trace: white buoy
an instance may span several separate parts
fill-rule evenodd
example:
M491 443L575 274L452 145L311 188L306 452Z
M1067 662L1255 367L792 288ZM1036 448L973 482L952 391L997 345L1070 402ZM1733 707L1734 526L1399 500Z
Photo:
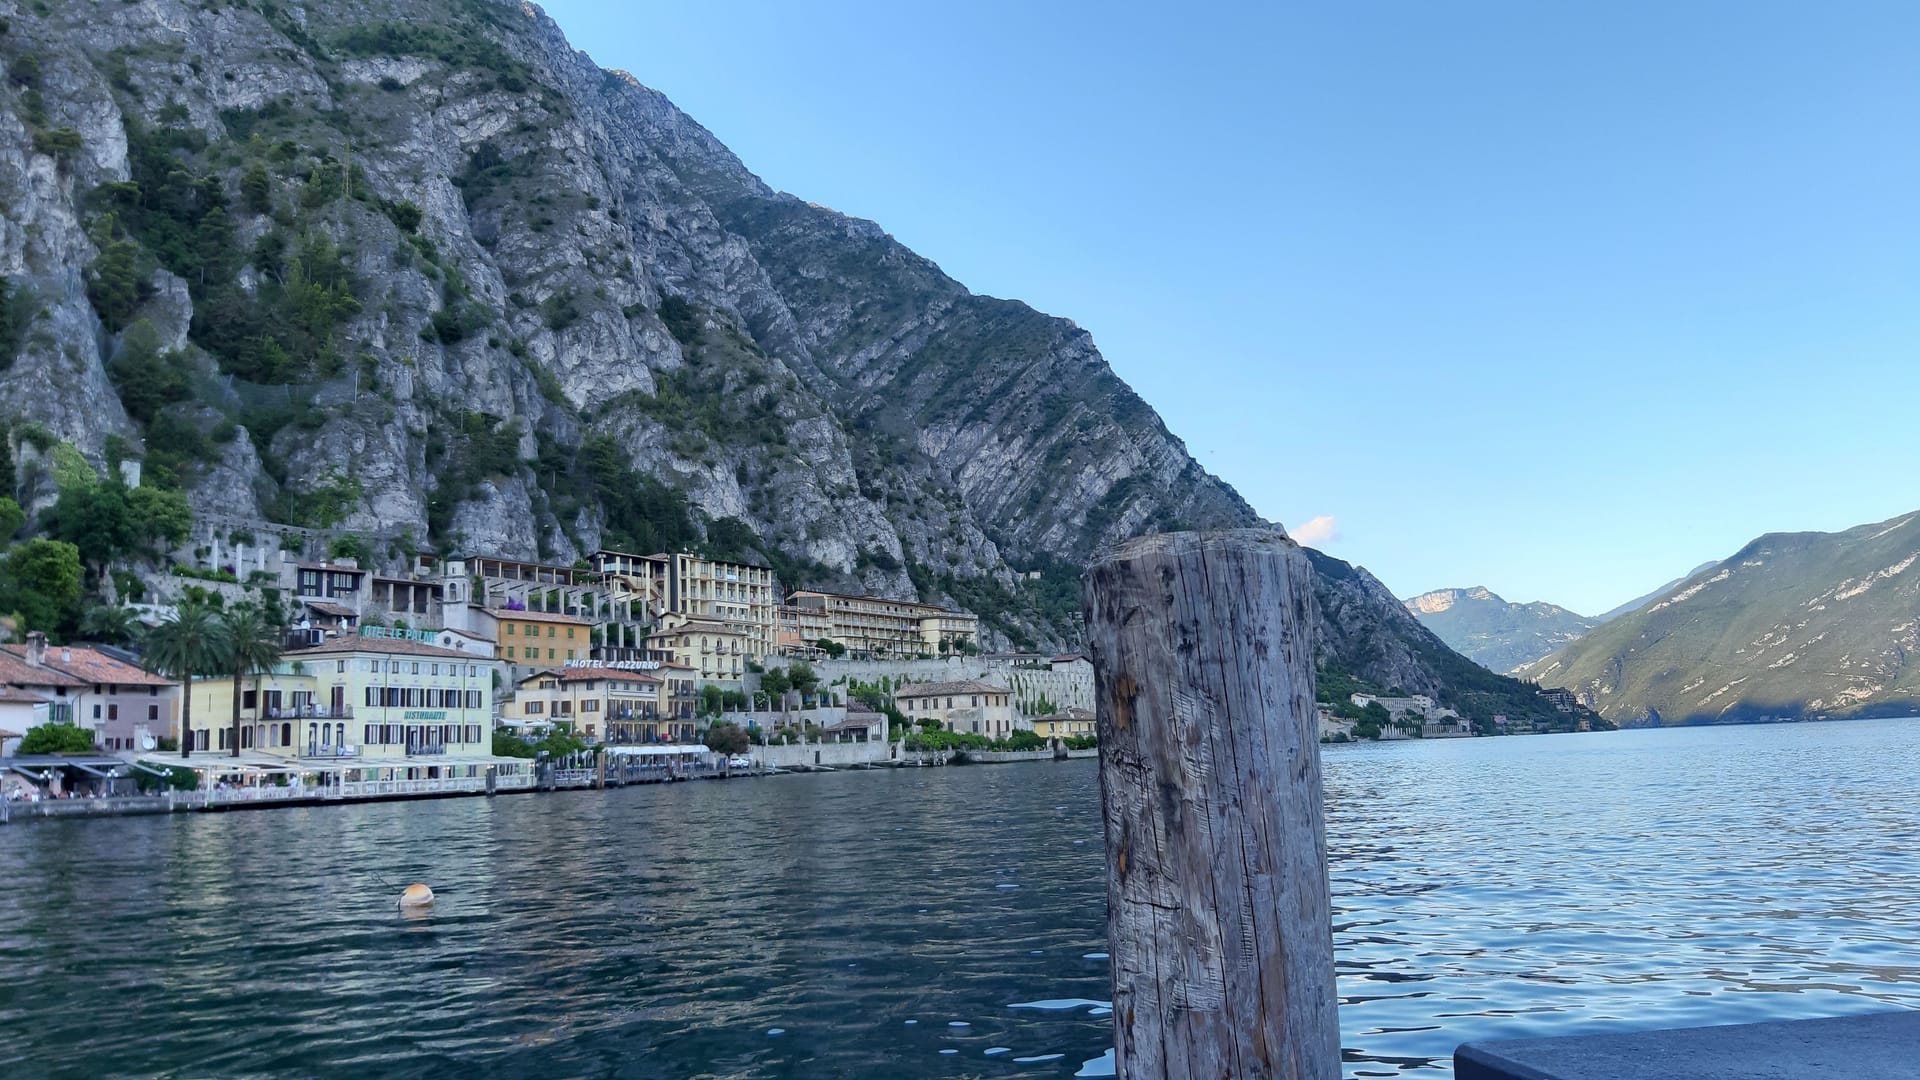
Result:
M402 892L398 902L401 908L423 908L431 905L434 901L434 894L430 887L422 883L414 883L406 887Z

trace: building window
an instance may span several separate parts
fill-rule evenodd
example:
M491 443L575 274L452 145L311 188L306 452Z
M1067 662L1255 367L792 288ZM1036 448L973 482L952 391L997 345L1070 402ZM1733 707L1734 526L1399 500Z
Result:
M507 634L510 636L514 636L516 632L516 624L508 623L507 626Z
M101 705L97 703L92 706L92 718L97 720L101 718Z
M109 704L107 708L107 720L118 720L118 708L117 704Z
M147 719L150 721L157 721L159 718L159 709L157 705L149 704Z

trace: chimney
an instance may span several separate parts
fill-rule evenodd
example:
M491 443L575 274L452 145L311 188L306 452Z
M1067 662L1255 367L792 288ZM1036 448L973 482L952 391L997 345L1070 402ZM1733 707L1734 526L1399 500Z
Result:
M72 650L69 648L63 648L62 653L62 664L71 664L73 660Z
M47 646L47 639L44 632L34 631L27 634L26 660L29 665L37 667L43 665Z

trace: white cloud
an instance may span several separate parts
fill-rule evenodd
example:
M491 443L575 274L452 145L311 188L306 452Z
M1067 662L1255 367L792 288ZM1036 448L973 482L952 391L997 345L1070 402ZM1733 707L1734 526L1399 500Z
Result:
M1319 515L1291 530L1291 537L1299 544L1318 547L1341 538L1335 517L1331 515Z

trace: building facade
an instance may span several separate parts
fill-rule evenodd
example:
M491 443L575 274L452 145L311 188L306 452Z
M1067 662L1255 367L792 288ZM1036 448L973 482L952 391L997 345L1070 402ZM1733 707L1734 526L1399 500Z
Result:
M668 616L679 616L687 620L726 623L739 631L746 656L759 660L775 650L777 630L778 589L772 569L707 558L691 553L637 555L604 549L593 556L593 564L612 584L632 595L645 597L645 605L658 625L664 625Z
M894 697L897 706L912 723L930 718L939 721L945 730L1002 739L1021 727L1009 689L974 680L915 685L896 691Z
M1033 722L1033 731L1043 738L1067 738L1091 736L1096 733L1095 715L1090 709L1068 708L1047 716L1036 718Z
M824 637L841 645L857 658L941 655L976 647L979 621L974 615L910 601L800 590L788 596L787 606L795 611L787 617L798 630L804 620L810 631L824 626Z
M311 737L316 754L325 746L355 754L423 756L439 754L490 756L493 702L491 665L479 658L429 643L430 631L392 631L395 636L375 637L360 635L333 639L319 646L286 654L289 671L312 677L315 716L299 734ZM321 741L320 723L326 723L331 744Z
M672 726L662 711L664 681L655 674L628 666L611 667L589 660L565 667L536 673L521 680L505 715L530 724L544 722L563 725L589 740L625 744L668 742Z
M493 625L497 659L505 665L507 685L517 685L520 680L537 671L589 657L593 644L593 623L587 619L568 615L526 610L488 610L485 615Z
M650 637L647 643L650 652L671 656L673 663L684 666L699 684L714 683L738 689L747 670L747 664L754 660L747 634L738 625L709 620L694 620L668 614L665 627Z
M179 686L173 682L91 647L48 646L44 633L29 633L27 643L0 646L0 685L11 688L26 711L21 715L41 715L27 699L38 699L46 704L45 722L73 724L93 731L97 745L107 751L140 751L149 749L171 731L179 701Z

